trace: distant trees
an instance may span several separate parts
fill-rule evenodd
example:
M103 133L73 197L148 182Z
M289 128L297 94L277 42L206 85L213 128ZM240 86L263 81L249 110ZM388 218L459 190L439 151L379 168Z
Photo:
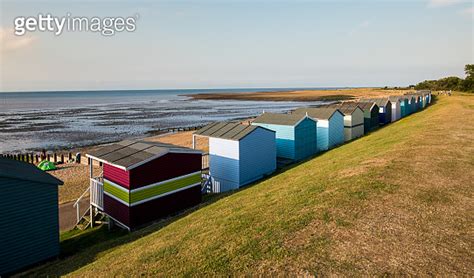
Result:
M417 84L414 89L420 90L424 89L435 90L453 90L469 92L474 92L474 64L469 64L465 66L465 70L466 78L464 79L457 77L451 76L453 77L448 77L442 78L438 80L426 80Z

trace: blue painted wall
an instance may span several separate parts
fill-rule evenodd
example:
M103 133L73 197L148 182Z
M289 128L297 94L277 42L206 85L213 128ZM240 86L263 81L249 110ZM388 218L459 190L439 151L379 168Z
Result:
M324 151L332 148L336 146L344 143L344 116L340 113L335 112L329 120L317 120L317 147L318 151Z
M306 118L298 124L295 128L295 151L296 155L294 159L299 160L307 158L317 153L317 125L315 121L309 118Z
M291 159L296 159L295 144L295 129L293 126L279 125L259 123L253 123L251 124L259 126L275 131L276 139L276 155L279 157Z
M294 160L300 160L308 157L316 153L317 149L316 142L316 136L317 132L316 127L316 122L311 119L307 118L300 122L297 126L281 125L258 123L254 123L252 124L267 128L276 132L276 144L277 156Z
M408 100L406 99L402 99L404 100L401 100L400 104L400 108L401 118L402 118L408 115Z
M58 185L36 183L36 182L0 177L0 189L2 193L0 197L0 275L13 272L39 262L59 255Z
M275 133L264 129L257 129L240 141L240 177L239 182L241 187L242 186L257 180L275 171L276 169L276 146Z
M334 113L332 117L330 118L329 123L329 136L328 145L329 149L330 149L336 146L344 143L344 118L342 114L340 113Z
M323 122L324 121L320 120L317 125L317 149L320 153L320 151L324 151L329 149L329 128L325 126L323 126Z
M254 131L239 141L216 138L210 138L209 147L209 167L212 178L212 188L213 192L223 192L237 189L242 186L257 180L273 172L276 168L276 150L275 133L271 131L259 128Z

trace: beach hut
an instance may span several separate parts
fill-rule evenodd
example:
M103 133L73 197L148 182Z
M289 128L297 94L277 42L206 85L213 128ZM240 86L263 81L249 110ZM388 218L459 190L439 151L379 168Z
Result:
M201 202L201 174L202 152L188 148L155 142L133 141L128 140L108 145L90 152L86 156L90 159L103 163L103 177L97 179L103 183L103 212L116 224L130 230L134 229L184 209L197 205Z
M363 110L359 107L357 103L353 102L344 102L344 103L332 105L328 106L331 107L336 108L344 114L344 133L345 141L349 141L364 135L364 114Z
M276 170L276 148L275 131L262 127L254 125L243 125L239 123L234 123L223 122L219 123L212 123L195 132L193 136L204 136L209 137L209 172L211 179L212 192L218 193L236 189L260 179Z
M374 102L358 102L358 106L364 111L364 133L367 133L376 129L379 127L379 109L378 105Z
M423 109L424 107L424 103L423 99L424 99L422 94L414 93L413 95L415 98L415 103L416 103L415 107L415 111L418 111Z
M391 122L391 118L392 109L390 100L387 98L375 98L371 99L362 99L361 102L372 102L376 103L379 108L379 125L383 125L387 124Z
M408 101L408 108L407 115L409 115L417 111L417 105L415 96L411 95L405 95Z
M429 101L429 97L430 97L429 91L424 90L422 91L417 91L417 93L422 99L422 108L424 108L428 105Z
M398 97L400 100L400 118L402 118L408 115L409 113L409 107L408 98L405 96L402 96Z
M0 276L7 276L39 262L58 256L60 251L59 242L58 190L58 185L63 185L62 181L39 169L35 165L6 158L0 158L0 189L2 193L0 197L0 208L1 212L0 223Z
M401 107L403 102L404 102L401 97L397 96L390 96L389 99L391 103L391 110L392 108L391 115L391 122L394 122L400 119L401 117Z
M432 100L432 94L431 90L424 90L425 93L426 91L428 102L426 103L430 104Z
M317 129L316 133L317 139L317 151L323 151L328 150L340 144L344 143L344 116L338 109L329 107L320 107L316 108L300 108L295 110L292 114L301 115L307 115L317 121Z
M314 155L317 151L316 141L317 127L316 121L304 115L287 114L265 113L253 120L252 125L256 125L275 131L277 152L276 153L277 157L290 159L293 160L300 160Z

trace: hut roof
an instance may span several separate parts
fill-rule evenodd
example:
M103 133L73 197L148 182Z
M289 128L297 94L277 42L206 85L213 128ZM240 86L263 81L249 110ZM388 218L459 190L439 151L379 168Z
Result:
M367 111L365 110L370 110L375 106L377 105L378 106L375 102L358 102L358 105L362 110Z
M402 96L391 96L388 98L391 102L400 101L401 101L405 98Z
M342 114L337 108L329 107L319 107L315 108L299 108L297 109L292 113L301 115L307 113L310 117L322 120L328 120L333 114L338 112Z
M376 103L379 107L381 106L385 106L390 102L389 98L372 98L370 99L362 99L359 101L364 102L372 102Z
M326 107L336 108L342 113L345 115L352 115L352 114L356 109L360 109L362 110L358 105L358 103L354 102L342 102L344 103L334 104L329 105Z
M179 146L157 142L135 141L127 140L112 144L90 151L86 156L93 159L116 166L125 170L129 170L165 155L168 153L201 153L201 151Z
M0 158L0 177L3 177L29 181L46 184L61 185L64 183L62 181L43 171L39 169L34 165L29 163L18 161L12 159L6 158Z
M193 134L204 136L238 141L242 139L249 134L258 128L264 128L259 126L249 125L243 125L239 123L222 122L212 123L202 128Z
M264 113L258 117L252 122L257 123L262 123L267 124L284 125L295 126L299 124L306 116L305 116L298 114L286 114L268 113Z

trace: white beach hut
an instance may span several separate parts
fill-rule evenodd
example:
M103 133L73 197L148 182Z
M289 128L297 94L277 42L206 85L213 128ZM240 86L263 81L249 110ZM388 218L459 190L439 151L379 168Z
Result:
M401 109L402 101L401 97L397 96L390 96L389 99L391 103L391 107L392 111L391 116L391 122L394 122L400 119L401 117Z
M356 102L345 102L340 104L330 105L328 107L338 108L337 109L344 114L344 138L346 142L355 139L364 135L364 111L360 108Z

